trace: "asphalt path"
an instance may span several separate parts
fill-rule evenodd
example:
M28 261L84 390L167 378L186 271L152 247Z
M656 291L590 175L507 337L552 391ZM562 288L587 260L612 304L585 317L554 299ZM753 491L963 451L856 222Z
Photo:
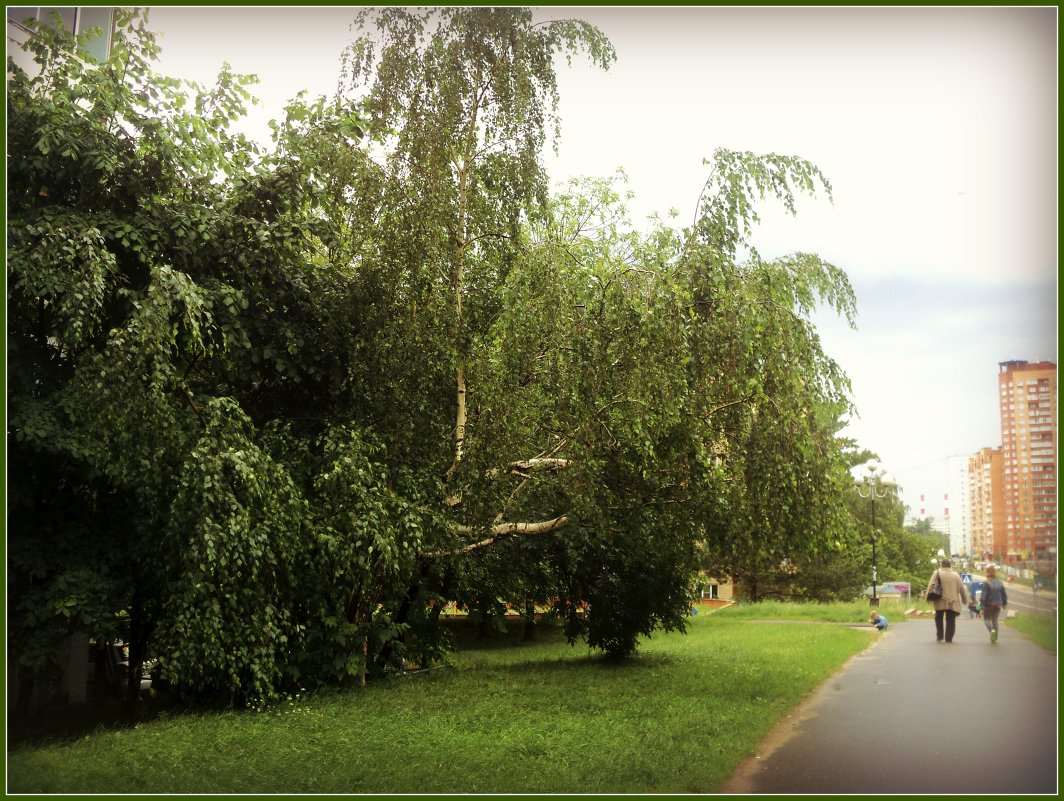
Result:
M997 644L991 644L983 620L960 615L954 643L936 643L933 619L925 618L893 623L886 632L872 634L877 641L822 685L769 734L719 792L761 794L853 794L946 793L1057 794L1058 781L1057 655L1031 642L1003 622Z

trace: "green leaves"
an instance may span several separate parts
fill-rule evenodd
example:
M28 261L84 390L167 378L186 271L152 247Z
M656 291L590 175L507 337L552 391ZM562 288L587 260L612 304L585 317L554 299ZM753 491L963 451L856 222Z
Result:
M735 258L739 247L746 246L751 252L754 259L759 257L746 238L752 229L760 221L755 203L769 196L782 203L791 214L795 214L796 191L813 195L819 185L831 200L831 185L816 166L799 158L770 154L762 155L719 148L715 152L713 160L705 162L712 170L702 191L696 211L695 222L690 234L695 239L721 251L727 258Z
M268 311L259 283L247 281L249 271L269 275L293 224L256 193L273 178L249 173L255 151L228 127L242 112L248 81L225 68L213 88L188 87L151 71L158 49L136 12L118 11L113 52L98 68L84 69L62 28L41 28L29 41L42 69L32 78L16 69L9 80L9 352L12 461L21 467L12 480L10 542L14 554L12 641L23 664L39 664L57 638L78 628L116 638L115 609L137 609L126 634L144 645L151 629L168 633L153 643L176 686L192 693L228 693L230 698L270 694L281 681L288 645L306 620L288 607L306 572L299 541L307 510L284 470L261 451L252 425L232 394L249 394L232 362L270 322L250 323ZM241 221L252 218L251 230L269 231L270 259L250 247ZM86 570L93 579L71 585Z
M839 540L837 418L847 407L845 376L822 350L809 316L819 302L853 320L853 293L843 272L812 255L737 261L762 197L776 197L793 211L796 194L830 186L816 168L798 159L718 151L695 226L678 232L659 221L641 234L627 220L625 178L579 182L550 199L541 148L557 138L555 55L583 53L605 69L615 56L602 32L575 19L532 26L529 10L509 8L386 9L358 14L381 35L358 38L347 55L338 98L295 97L274 125L274 152L261 154L229 129L248 101L251 79L223 67L213 88L183 84L151 71L158 48L135 14L119 15L116 46L105 63L86 71L61 33L43 31L32 45L43 65L39 76L14 72L9 83L9 438L26 470L11 481L17 645L25 659L41 660L33 641L42 625L56 638L78 624L113 637L113 610L130 608L168 680L190 697L238 704L263 700L291 686L338 682L441 653L440 604L453 599L490 619L503 599L525 610L554 605L571 635L621 657L657 629L682 629L699 546L733 570L760 570ZM96 586L81 579L87 564L101 577Z
M306 576L301 569L305 505L283 470L250 440L251 426L231 401L210 401L202 411L208 425L202 437L194 444L179 475L163 540L179 562L171 566L162 613L173 623L159 636L160 664L166 677L177 684L242 700L271 698L280 682L289 644L299 631L292 611L299 605L297 592Z
M46 211L29 224L20 225L18 220L9 220L9 276L17 296L46 304L54 322L50 332L57 347L79 350L98 333L106 294L113 289L117 271L115 256L105 248L105 239L98 228L84 228L84 221L73 215Z

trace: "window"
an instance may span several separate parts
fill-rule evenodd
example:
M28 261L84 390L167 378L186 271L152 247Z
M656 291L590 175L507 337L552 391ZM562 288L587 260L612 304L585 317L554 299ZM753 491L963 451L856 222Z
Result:
M36 20L50 25L57 14L63 27L79 37L92 29L99 28L103 34L87 39L84 43L85 52L98 61L105 59L109 52L113 30L112 7L9 7L7 11L8 22L24 28L28 20Z

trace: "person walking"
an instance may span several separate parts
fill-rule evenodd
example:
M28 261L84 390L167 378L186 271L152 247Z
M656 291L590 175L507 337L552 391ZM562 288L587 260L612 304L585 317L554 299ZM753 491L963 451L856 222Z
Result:
M951 560L943 557L938 568L929 580L928 591L936 584L936 577L941 582L942 593L940 597L934 600L936 636L938 642L952 643L956 627L956 620L962 609L967 603L967 597L961 577L951 569Z
M983 613L984 622L989 632L991 643L996 643L998 636L998 621L1001 610L1007 606L1007 593L1004 583L996 577L996 566L990 565L985 568L986 581L983 587L980 600Z

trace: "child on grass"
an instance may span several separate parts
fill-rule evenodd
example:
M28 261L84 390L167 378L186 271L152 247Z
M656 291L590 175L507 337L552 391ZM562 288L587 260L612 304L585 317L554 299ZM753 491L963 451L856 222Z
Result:
M881 614L877 610L873 610L870 614L870 623L880 630L884 630L889 626L887 619Z

